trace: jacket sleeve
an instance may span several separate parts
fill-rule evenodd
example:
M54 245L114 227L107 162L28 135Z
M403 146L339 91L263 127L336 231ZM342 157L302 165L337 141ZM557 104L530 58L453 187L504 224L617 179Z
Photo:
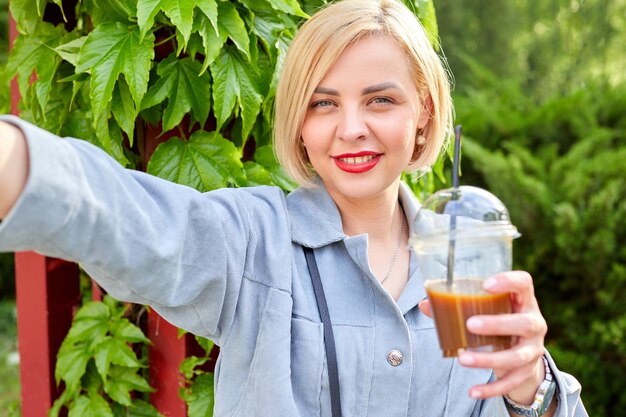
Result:
M23 193L0 225L0 252L32 250L44 255L79 262L82 268L114 297L129 302L149 304L175 325L218 342L223 339L233 316L250 246L250 212L256 205L265 210L283 193L277 188L263 187L258 193L227 189L204 193L136 171L125 169L101 150L84 141L68 138L62 139L14 117L6 116L1 119L21 127L27 139L29 155L29 176Z
M588 417L588 414L581 399L581 385L573 376L558 370L549 352L545 351L545 355L548 360L551 369L556 378L557 388L553 401L557 401L558 405L554 417ZM471 416L474 417L489 417L508 416L509 414L502 396L478 402Z

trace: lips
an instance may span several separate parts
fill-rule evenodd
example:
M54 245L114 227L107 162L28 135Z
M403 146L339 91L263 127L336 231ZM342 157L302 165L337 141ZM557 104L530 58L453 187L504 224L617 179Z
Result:
M382 154L370 151L364 151L356 153L347 153L333 156L336 166L344 172L353 173L361 173L369 171L377 165L381 158Z

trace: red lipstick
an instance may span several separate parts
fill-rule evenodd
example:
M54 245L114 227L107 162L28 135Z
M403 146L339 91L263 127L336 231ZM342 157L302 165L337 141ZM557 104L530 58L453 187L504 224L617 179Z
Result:
M368 171L375 167L381 159L382 153L380 153L369 151L362 151L355 153L346 153L333 156L336 166L344 172L353 173L363 173Z

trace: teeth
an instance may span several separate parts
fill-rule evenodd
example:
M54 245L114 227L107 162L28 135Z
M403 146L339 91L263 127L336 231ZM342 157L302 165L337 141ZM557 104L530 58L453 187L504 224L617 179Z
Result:
M344 158L340 158L340 160L346 163L353 164L361 164L369 161L373 159L374 159L375 155L366 155L368 156L352 157Z

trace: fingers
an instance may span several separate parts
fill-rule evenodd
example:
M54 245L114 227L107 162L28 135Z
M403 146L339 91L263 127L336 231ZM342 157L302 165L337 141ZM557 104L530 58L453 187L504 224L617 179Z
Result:
M485 280L483 287L488 291L494 293L500 293L509 292L513 294L514 307L518 307L523 309L532 308L538 308L535 298L533 282L531 275L527 272L523 271L511 271L498 274Z
M527 344L523 345L518 345L513 348L496 352L476 352L464 351L458 356L458 360L461 365L474 368L490 368L496 371L496 375L500 376L508 372L513 369L522 369L529 366L534 367L537 363L538 359L543 355L543 349L534 344Z
M498 315L477 315L469 318L466 323L467 329L472 333L484 335L508 335L519 336L524 338L543 337L547 334L547 324L542 315L537 312L530 312L528 313L502 314Z
M497 379L496 381L487 384L477 385L472 387L469 392L470 397L478 399L483 399L505 395L516 389L524 384L535 380L535 368L534 364L526 365L528 366L513 369ZM531 389L529 391L528 399L531 400L538 385L534 382L530 382Z
M418 306L421 312L428 316L428 317L433 318L431 307L429 300L425 299L424 299L419 302Z
M491 368L498 379L490 383L472 387L469 394L474 398L486 398L514 393L517 398L532 398L543 376L543 364L540 358L544 352L544 338L547 332L547 324L541 313L535 296L532 278L526 271L511 271L498 274L486 280L484 284L485 290L492 293L511 293L512 314L490 315L478 315L469 318L466 323L467 329L473 333L483 335L509 335L514 337L515 345L509 349L497 352L462 352L457 359L462 366L474 368Z

